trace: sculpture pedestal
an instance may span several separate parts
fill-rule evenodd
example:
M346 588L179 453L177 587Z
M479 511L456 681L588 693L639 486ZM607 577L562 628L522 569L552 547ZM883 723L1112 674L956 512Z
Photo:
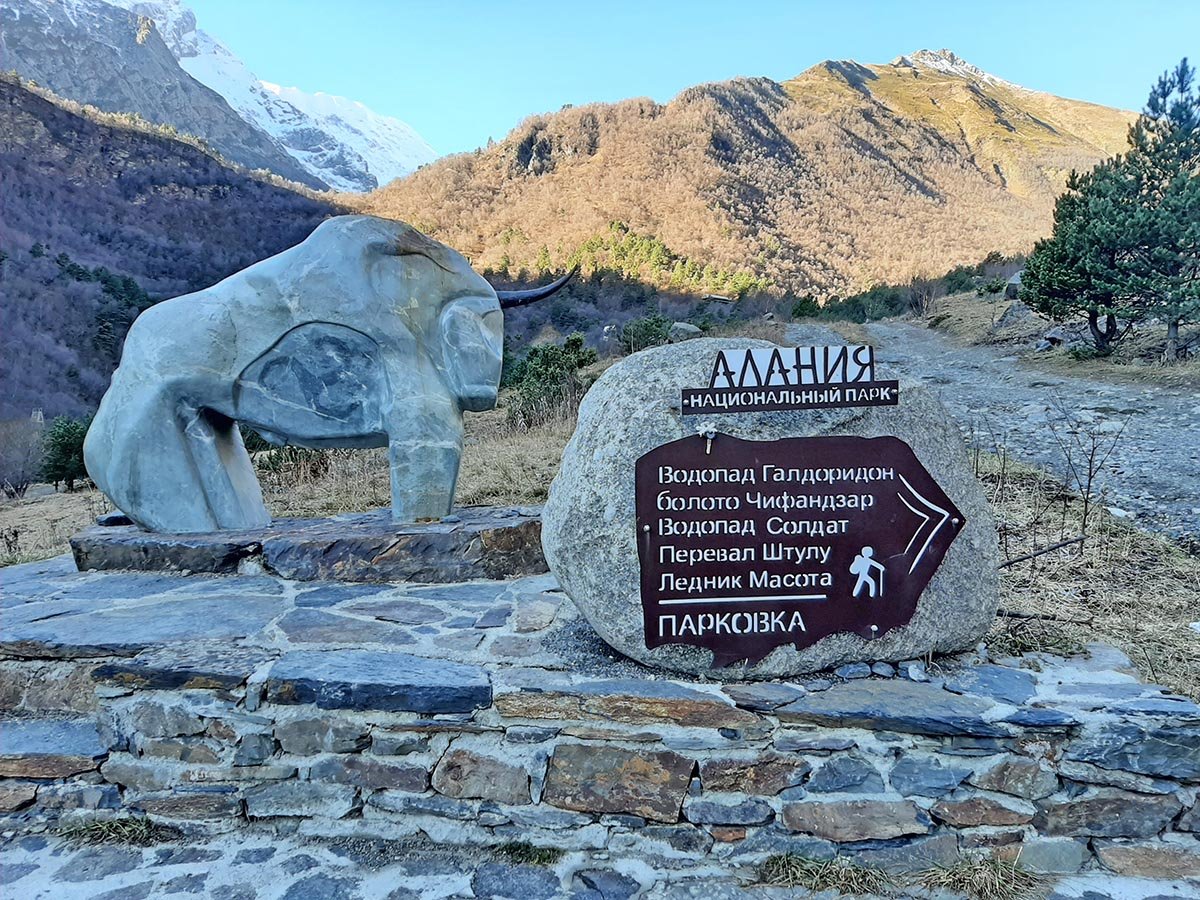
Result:
M281 519L262 529L196 534L168 534L147 532L135 526L93 526L72 537L70 542L78 570L130 570L227 574L261 567L269 573L299 581L398 582L445 583L541 574L548 570L541 549L540 507L470 507L435 522L412 524L393 523L388 510L318 519Z

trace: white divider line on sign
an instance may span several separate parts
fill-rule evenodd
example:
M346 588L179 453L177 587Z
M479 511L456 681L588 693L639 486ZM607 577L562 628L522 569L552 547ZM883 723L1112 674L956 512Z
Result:
M781 601L815 601L828 599L828 594L809 594L805 595L788 595L720 598L684 598L663 600L659 601L660 605L695 604L707 603L711 604L720 603L737 603Z

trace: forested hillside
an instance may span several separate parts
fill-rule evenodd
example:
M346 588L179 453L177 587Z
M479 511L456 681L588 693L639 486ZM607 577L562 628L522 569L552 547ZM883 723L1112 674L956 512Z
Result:
M125 332L139 310L157 300L197 290L304 239L322 219L338 211L331 203L297 191L282 181L261 178L224 164L201 149L141 124L67 103L5 75L0 81L0 286L3 325L0 329L0 419L28 416L37 407L48 416L91 412L106 387Z
M663 106L647 99L577 107L526 119L501 142L480 151L445 158L364 198L367 210L408 220L467 253L478 266L512 274L583 262L585 271L595 265L662 288L736 295L762 287L826 298L977 262L993 251L1019 254L1048 231L1053 202L1071 168L1087 168L1123 147L1130 113L1026 90L979 71L946 51L917 53L882 67L827 61L783 85L760 77L691 87ZM611 240L614 221L622 234L638 236L637 256L622 255L622 240Z

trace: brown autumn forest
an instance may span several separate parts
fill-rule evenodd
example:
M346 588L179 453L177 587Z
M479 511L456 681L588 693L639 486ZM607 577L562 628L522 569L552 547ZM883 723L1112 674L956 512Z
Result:
M466 253L477 267L512 276L565 267L570 262L611 269L661 288L737 295L760 287L827 298L977 262L994 250L1008 255L1026 252L1049 229L1054 198L1072 169L1085 169L1123 148L1132 113L1029 91L981 74L977 79L913 64L903 58L883 67L828 61L783 84L759 77L691 87L663 106L647 99L584 106L528 118L501 141L483 150L444 158L353 203L365 211L406 220ZM611 223L642 240L643 252L630 253L611 237Z

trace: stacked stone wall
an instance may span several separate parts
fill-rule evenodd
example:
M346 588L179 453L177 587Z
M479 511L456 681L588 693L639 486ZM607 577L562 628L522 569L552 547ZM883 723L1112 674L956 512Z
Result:
M1047 874L1096 869L1157 877L1199 877L1200 707L1131 679L1119 654L1099 647L1090 660L978 661L931 675L922 664L851 666L807 682L715 685L649 678L596 679L528 669L490 672L414 657L409 671L381 670L369 651L332 651L299 661L266 657L243 678L213 659L181 667L120 658L61 661L11 660L0 664L5 704L11 714L0 759L0 802L10 827L36 829L91 818L140 813L195 833L254 828L313 835L426 836L439 843L490 845L512 842L678 860L712 859L751 863L785 851L819 859L839 854L902 871L950 864L963 853L987 851Z

